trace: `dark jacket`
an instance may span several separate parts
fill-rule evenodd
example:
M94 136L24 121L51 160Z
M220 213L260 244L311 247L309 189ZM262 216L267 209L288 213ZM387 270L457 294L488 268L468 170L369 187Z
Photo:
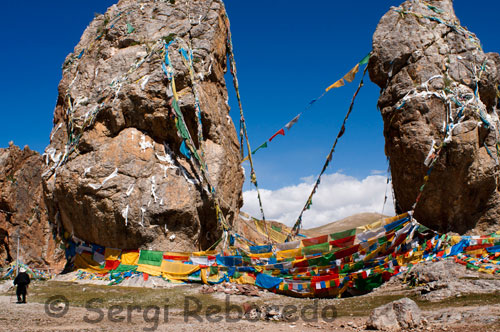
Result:
M30 279L29 275L25 272L22 272L18 274L14 281L14 285L18 285L18 287L25 287L30 283Z

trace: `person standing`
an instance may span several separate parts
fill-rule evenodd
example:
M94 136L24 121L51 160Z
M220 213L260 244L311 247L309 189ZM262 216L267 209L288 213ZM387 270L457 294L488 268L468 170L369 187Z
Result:
M14 285L18 285L17 286L16 294L18 299L18 303L26 303L27 288L30 282L30 278L25 269L24 268L20 268L20 272L17 276L14 281Z

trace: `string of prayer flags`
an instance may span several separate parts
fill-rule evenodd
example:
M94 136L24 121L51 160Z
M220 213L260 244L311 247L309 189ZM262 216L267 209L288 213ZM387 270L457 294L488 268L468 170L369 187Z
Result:
M328 87L326 88L325 92L327 92L331 90L332 89L341 87L345 85L345 82L351 83L354 79L359 70L359 67L368 63L370 56L371 52L368 54L357 64L346 74L340 79Z
M255 186L261 214L263 220L265 220L265 216L259 189L258 186L254 167L252 157L251 148L248 136L242 105L237 75L236 63L233 50L233 46L231 33L229 19L226 13L225 18L225 24L227 28L227 40L226 38L227 53L229 61L229 66L231 74L233 78L233 83L235 90L238 102L240 113L240 138L241 158L244 154L243 140L243 136L245 139L248 153L247 157L249 161L251 170L251 181ZM268 238L269 241L269 235Z
M302 216L305 211L310 209L312 203L312 199L318 188L321 181L322 176L326 170L330 163L338 141L345 131L345 125L352 111L354 104L356 98L360 90L363 85L363 80L366 73L368 67L365 67L362 77L357 89L353 95L351 103L343 121L341 128L338 134L328 155L325 163L311 192L293 227L291 232L287 238L287 241L289 241L291 237L299 233L300 228L302 221Z
M323 93L318 97L310 101L308 105L304 108L307 110L315 103L323 97L326 93L332 89L337 88L344 86L346 82L350 83L354 80L356 75L359 71L360 67L367 64L369 60L371 53L370 52L358 63L347 73L340 79L331 85L327 87ZM289 130L297 123L301 116L303 112L301 112L286 124L272 136L267 140L270 142L279 135L285 136L284 128ZM244 158L243 157L242 162L248 160L248 156ZM252 152L253 155L260 147Z
M207 186L206 191L212 196L217 219L225 230L230 228L220 207L219 200L215 187L212 184L207 172L207 165L204 159L203 149L201 147L201 156L198 152L186 124L183 114L180 109L179 104L179 97L176 90L174 74L174 70L169 57L169 48L174 42L180 44L186 44L181 38L173 38L168 40L168 44L166 40L163 41L163 50L164 60L161 64L163 70L169 81L167 90L167 94L171 100L171 105L174 111L175 122L178 134L182 138L182 142L179 151L189 159L193 156L194 161L197 161L197 168L200 173L199 176L206 182ZM181 46L179 51L184 58L188 58L190 62L185 62L190 72L193 86L193 90L195 97L197 117L199 122L200 111L196 92L194 78L194 73L191 61L191 52L187 53L185 49ZM199 125L198 130L199 145L201 146L203 142L203 137L201 133L202 129ZM227 235L226 230L223 234Z

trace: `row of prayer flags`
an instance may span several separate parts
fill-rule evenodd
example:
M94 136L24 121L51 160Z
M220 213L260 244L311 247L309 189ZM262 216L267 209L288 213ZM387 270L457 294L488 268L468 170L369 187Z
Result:
M368 63L371 52L370 52L345 75L334 83L326 88L324 92L317 98L312 100L305 109L309 109L313 104L324 96L328 92L332 89L344 86L346 82L351 83L354 79L359 70L360 66L364 65ZM302 112L297 115L268 139L252 152L252 156L260 149L268 147L268 142L270 142L274 139L279 135L285 136L285 128L289 131L296 124L300 118L303 112ZM243 162L249 159L247 155L242 161Z

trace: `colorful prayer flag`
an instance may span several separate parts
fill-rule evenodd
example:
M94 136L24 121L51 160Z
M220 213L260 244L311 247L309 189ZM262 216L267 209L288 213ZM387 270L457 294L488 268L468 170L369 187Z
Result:
M277 135L281 135L285 136L285 133L283 128L281 129L272 136L269 140L270 143Z
M286 130L290 130L293 125L297 123L302 113L299 114L284 126L288 129Z

